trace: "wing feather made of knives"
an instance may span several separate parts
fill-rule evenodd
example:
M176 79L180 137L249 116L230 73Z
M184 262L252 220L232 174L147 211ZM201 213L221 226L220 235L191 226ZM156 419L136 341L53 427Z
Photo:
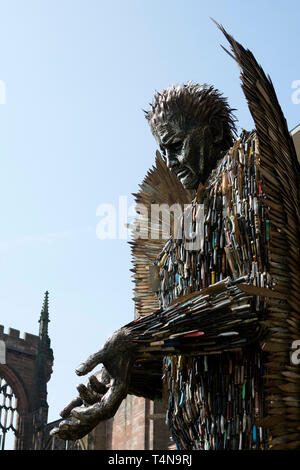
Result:
M157 256L161 251L168 238L172 234L174 227L174 213L166 209L174 204L179 204L183 208L184 204L190 203L192 199L192 191L186 191L178 179L168 168L164 160L157 150L155 165L149 170L140 187L140 191L135 194L136 210L139 215L134 222L131 245L133 268L131 269L135 285L134 289L135 317L141 317L152 313L159 308L158 300L153 288L153 277L154 263ZM159 224L157 218L153 216L153 210L155 206L162 210ZM164 210L163 204L167 205Z
M288 300L269 299L264 323L269 333L263 348L267 351L268 361L267 366L268 374L266 387L268 406L268 415L264 423L271 431L273 448L297 448L300 444L300 366L293 365L290 358L292 342L300 337L300 238L299 234L300 224L300 199L299 195L300 181L300 169L292 139L270 78L266 76L263 70L249 50L247 50L228 34L222 26L216 23L230 44L231 53L226 50L237 62L241 70L242 88L246 97L250 111L254 120L259 143L261 173L263 178L262 182L270 215L270 262L269 271L274 283L273 290L286 295Z

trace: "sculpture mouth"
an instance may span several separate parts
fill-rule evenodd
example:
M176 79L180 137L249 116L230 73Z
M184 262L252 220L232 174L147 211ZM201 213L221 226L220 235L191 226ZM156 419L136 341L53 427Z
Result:
M189 177L191 173L189 169L182 169L184 170L177 171L177 176L181 181L185 179L188 175Z
M196 179L196 175L188 168L184 168L179 171L175 172L177 177L180 181L183 186L187 189L193 189L195 185Z

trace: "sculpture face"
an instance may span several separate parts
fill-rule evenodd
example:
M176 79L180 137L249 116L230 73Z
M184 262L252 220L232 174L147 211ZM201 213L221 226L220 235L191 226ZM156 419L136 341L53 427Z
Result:
M223 95L212 86L195 84L189 84L180 86L171 86L160 93L156 92L150 111L145 111L152 133L166 158L168 166L176 175L186 189L197 189L200 183L204 184L221 155L221 150L228 150L232 143L232 138L236 131L232 111Z
M155 131L155 136L161 150L166 157L167 165L171 171L175 173L185 189L197 189L199 183L204 184L211 171L220 157L220 150L218 146L214 147L215 142L213 128L207 124L197 128L186 129L178 123L172 122L157 124Z

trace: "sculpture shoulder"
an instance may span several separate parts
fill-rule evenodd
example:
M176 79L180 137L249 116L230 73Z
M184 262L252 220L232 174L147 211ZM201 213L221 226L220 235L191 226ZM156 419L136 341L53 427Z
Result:
M231 171L233 168L238 166L239 164L243 166L247 165L248 167L251 162L244 159L248 156L253 159L251 163L256 162L256 165L259 164L259 143L257 135L255 130L249 131L243 130L238 138L228 150L224 152L208 179L206 186L208 188L215 184L216 180L219 176L222 171Z

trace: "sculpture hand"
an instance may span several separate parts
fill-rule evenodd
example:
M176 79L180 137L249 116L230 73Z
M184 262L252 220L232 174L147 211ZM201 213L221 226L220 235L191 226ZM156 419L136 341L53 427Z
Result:
M51 434L67 440L75 440L84 436L92 430L100 421L109 419L115 414L121 402L127 395L130 379L131 369L135 359L135 345L129 340L129 334L126 329L120 329L108 338L106 342L98 352L90 356L87 360L80 364L76 370L77 375L84 375L90 371L97 365L101 363L105 366L97 373L90 377L87 386L81 384L76 388L79 392L79 396L71 401L62 411L61 415L64 420L60 422L59 427L52 430Z

